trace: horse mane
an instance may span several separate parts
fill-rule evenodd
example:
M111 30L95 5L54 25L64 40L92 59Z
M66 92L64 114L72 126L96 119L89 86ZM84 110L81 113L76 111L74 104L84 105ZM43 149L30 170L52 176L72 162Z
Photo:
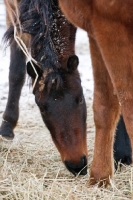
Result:
M48 75L50 81L47 80L49 87L52 85L51 80L59 86L62 83L60 75L58 72L61 66L67 64L62 62L64 57L65 63L70 55L70 51L74 54L74 50L72 51L73 47L68 48L68 42L70 45L70 40L72 40L72 44L73 46L76 29L69 23L59 8L58 4L58 0L20 0L18 4L16 0L14 1L8 0L4 0L7 10L8 10L11 23L9 27L4 36L4 40L9 42L10 46L14 38L14 26L16 26L18 34L27 33L31 35L31 40L30 44L31 52L31 56L35 59L45 75ZM70 28L66 27L66 22L69 27ZM72 31L72 37L70 35ZM57 81L53 81L54 78Z

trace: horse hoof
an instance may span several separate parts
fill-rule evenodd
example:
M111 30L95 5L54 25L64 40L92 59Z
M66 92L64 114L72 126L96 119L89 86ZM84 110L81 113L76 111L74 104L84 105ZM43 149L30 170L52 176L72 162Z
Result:
M104 179L101 178L100 180L93 178L95 177L90 177L90 178L87 184L88 187L96 185L96 186L100 187L104 187L105 189L109 184L110 186L110 182L109 178L102 178Z
M2 138L7 140L11 140L10 141L14 139L14 134L13 136L9 135L11 136L2 135Z
M114 162L115 169L115 173L117 170L121 170L122 166L125 165L127 166L132 164L133 160L132 159L132 155L126 155L125 157L121 159L121 161L118 160Z
M3 139L9 140L13 140L14 138L14 133L12 132L13 133L9 132L11 133L6 132L1 134L1 130L0 132L0 136L1 135Z
M13 140L14 136L14 134L12 130L9 126L5 127L7 126L1 126L0 131L0 135L4 138L8 140Z

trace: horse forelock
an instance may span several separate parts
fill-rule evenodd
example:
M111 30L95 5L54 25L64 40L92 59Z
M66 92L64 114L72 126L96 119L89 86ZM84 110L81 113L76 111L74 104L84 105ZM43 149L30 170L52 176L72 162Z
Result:
M41 78L39 82L39 91L42 92L45 88L49 94L49 92L50 92L53 87L54 87L54 91L55 89L58 90L63 88L63 79L60 73L59 75L59 72L54 72L50 71L48 72L44 71Z

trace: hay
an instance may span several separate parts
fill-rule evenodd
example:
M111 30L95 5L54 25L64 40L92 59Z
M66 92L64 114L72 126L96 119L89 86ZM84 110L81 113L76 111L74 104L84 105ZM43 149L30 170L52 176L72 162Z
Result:
M49 133L43 123L38 110L36 106L30 105L21 111L20 119L17 126L15 131L16 135L15 139L12 141L6 141L1 138L0 143L0 200L86 200L95 200L99 199L106 200L127 200L133 198L133 187L132 166L127 167L123 167L122 171L115 174L114 178L114 182L107 188L97 188L97 186L89 188L85 187L89 178L89 171L92 160L93 155L94 137L94 126L91 106L91 102L88 102L88 122L87 126L88 138L89 159L88 168L88 174L85 176L74 177L70 174L61 161L60 156L52 141ZM1 120L3 115L0 115Z

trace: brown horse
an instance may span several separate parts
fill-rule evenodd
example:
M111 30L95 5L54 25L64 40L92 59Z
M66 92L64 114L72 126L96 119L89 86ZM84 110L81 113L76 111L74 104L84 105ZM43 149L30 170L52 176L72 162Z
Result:
M89 37L91 54L93 67L94 81L94 101L93 105L95 126L96 126L96 134L94 156L92 164L89 184L94 184L100 181L99 185L105 184L106 186L109 182L110 178L112 178L114 173L113 156L113 148L114 136L116 124L119 118L120 112L122 113L124 120L131 142L131 146L133 147L133 55L133 1L129 0L125 1L113 0L59 0L60 6L62 10L71 22L87 31Z
M24 0L20 1L5 0L5 2L7 13L7 23L9 28L5 34L5 40L9 42L11 49L9 80L9 93L7 105L3 117L3 121L0 129L0 133L3 137L12 138L15 136L13 131L17 123L19 112L19 100L22 87L24 82L26 71L26 57L22 50L19 47L15 39L16 36L21 39L20 44L22 40L29 50L33 59L34 66L30 62L27 65L27 71L34 83L36 76L36 72L32 69L35 68L38 75L38 78L33 91L35 96L35 100L39 108L43 120L50 131L53 140L61 155L61 158L69 171L76 175L77 173L86 174L87 172L87 155L86 132L86 106L81 85L81 82L77 68L79 62L77 57L74 53L74 49L76 28L66 20L65 16L62 13L58 6L58 0Z
M26 72L26 57L25 55L16 42L15 37L18 36L26 45L30 51L35 63L32 65L29 61L27 64L27 71L31 78L34 84L37 71L38 77L34 90L35 100L40 110L42 117L52 136L53 140L61 155L62 160L68 169L75 175L81 171L81 174L86 174L87 170L86 166L87 162L86 131L86 108L78 71L77 72L78 58L74 55L74 48L76 28L66 20L66 19L59 8L57 0L42 1L40 0L23 0L19 1L5 0L7 15L7 25L8 29L4 37L7 42L8 40L11 47L11 57L9 79L9 93L7 105L3 117L3 121L0 129L0 133L3 137L12 138L15 136L13 131L17 122L19 114L19 99ZM117 163L120 159L125 164L131 164L131 147L126 147L130 142L126 133L122 118L118 125L118 126L118 127L114 149L115 166L117 169Z

